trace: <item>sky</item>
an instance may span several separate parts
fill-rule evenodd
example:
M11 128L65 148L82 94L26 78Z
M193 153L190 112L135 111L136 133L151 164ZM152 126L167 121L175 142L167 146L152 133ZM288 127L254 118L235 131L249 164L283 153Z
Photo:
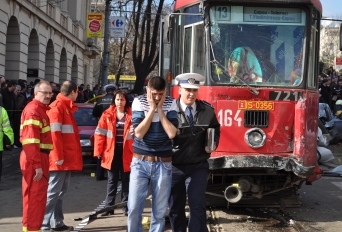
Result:
M342 16L342 0L321 0L322 5L323 9L323 16L327 17L331 17Z

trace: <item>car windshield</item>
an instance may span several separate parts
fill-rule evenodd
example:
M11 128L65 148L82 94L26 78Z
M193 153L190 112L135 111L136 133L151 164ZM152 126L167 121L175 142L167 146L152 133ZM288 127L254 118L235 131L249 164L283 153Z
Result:
M84 108L78 107L78 112L77 110L74 114L76 122L78 126L97 126L97 120L92 114L93 108Z
M280 8L258 7L234 6L222 6L212 6L210 9L210 16L211 30L210 34L211 46L211 71L213 80L218 84L228 84L237 85L246 83L248 84L264 86L299 86L303 79L302 71L305 35L305 20L306 14L302 9L294 8Z

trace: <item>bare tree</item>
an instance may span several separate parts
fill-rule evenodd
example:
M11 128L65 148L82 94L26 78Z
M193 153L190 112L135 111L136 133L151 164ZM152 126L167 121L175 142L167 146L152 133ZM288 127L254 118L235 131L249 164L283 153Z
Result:
M133 14L134 36L132 55L133 62L136 74L136 81L134 87L134 92L141 92L144 85L145 79L154 69L158 63L159 55L157 43L158 43L159 33L159 26L161 15L163 8L164 0L157 1L149 0L135 0L133 4Z

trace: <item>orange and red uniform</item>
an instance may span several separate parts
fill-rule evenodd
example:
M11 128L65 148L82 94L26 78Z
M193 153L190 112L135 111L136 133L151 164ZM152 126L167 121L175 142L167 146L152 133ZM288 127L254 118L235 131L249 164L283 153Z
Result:
M55 101L50 104L51 109L47 112L50 119L51 125L51 131L54 146L54 150L50 154L50 164L49 171L64 171L68 170L77 171L81 171L83 167L82 149L80 144L80 140L78 128L75 120L73 115L78 109L77 105L72 101L62 94L58 94ZM60 160L64 160L63 165L57 165L55 162Z
M48 106L35 99L33 99L24 109L21 117L20 134L20 139L23 149L20 156L20 165L23 176L22 181L23 209L23 219L22 221L24 229L30 231L39 231L41 227L46 207L47 193L49 173L49 153L53 148L49 119L46 112L49 108ZM38 181L34 181L33 178L36 174L35 168L37 169L42 167L43 177Z
M102 161L101 166L109 170L111 169L111 165L113 161L114 157L115 142L116 134L116 106L111 105L108 109L104 111L98 123L94 136L94 157L102 157ZM133 150L132 146L134 139L126 140L130 128L132 124L131 120L132 116L132 112L130 108L126 114L125 125L124 123L123 148L123 168L124 172L129 172L133 154Z

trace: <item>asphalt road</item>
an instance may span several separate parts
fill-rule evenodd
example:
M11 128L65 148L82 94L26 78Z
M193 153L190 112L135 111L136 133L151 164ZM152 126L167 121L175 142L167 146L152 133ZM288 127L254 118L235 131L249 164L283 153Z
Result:
M323 231L331 232L342 231L342 179L338 177L328 177L326 176L310 185L303 185L298 192L298 198L302 202L302 206L298 208L285 208L277 209L264 207L254 208L222 208L208 207L208 227L210 227L210 231L235 231L239 232L252 231ZM77 172L73 173L69 189L65 197L64 207L65 223L74 227L79 226L76 231L100 232L111 231L127 231L126 223L127 217L121 214L121 210L117 210L113 216L103 217L99 217L84 227L79 222L72 219L85 216L91 214L101 203L105 199L106 191L106 181L97 181L91 174L96 170L87 168L82 172ZM21 197L21 173L18 167L12 166L13 170L3 175L0 185L0 231L3 232L21 231L22 202ZM149 217L151 212L150 201L146 200L145 210L143 216ZM341 161L342 155L337 154L336 159ZM165 231L171 231L168 223Z

